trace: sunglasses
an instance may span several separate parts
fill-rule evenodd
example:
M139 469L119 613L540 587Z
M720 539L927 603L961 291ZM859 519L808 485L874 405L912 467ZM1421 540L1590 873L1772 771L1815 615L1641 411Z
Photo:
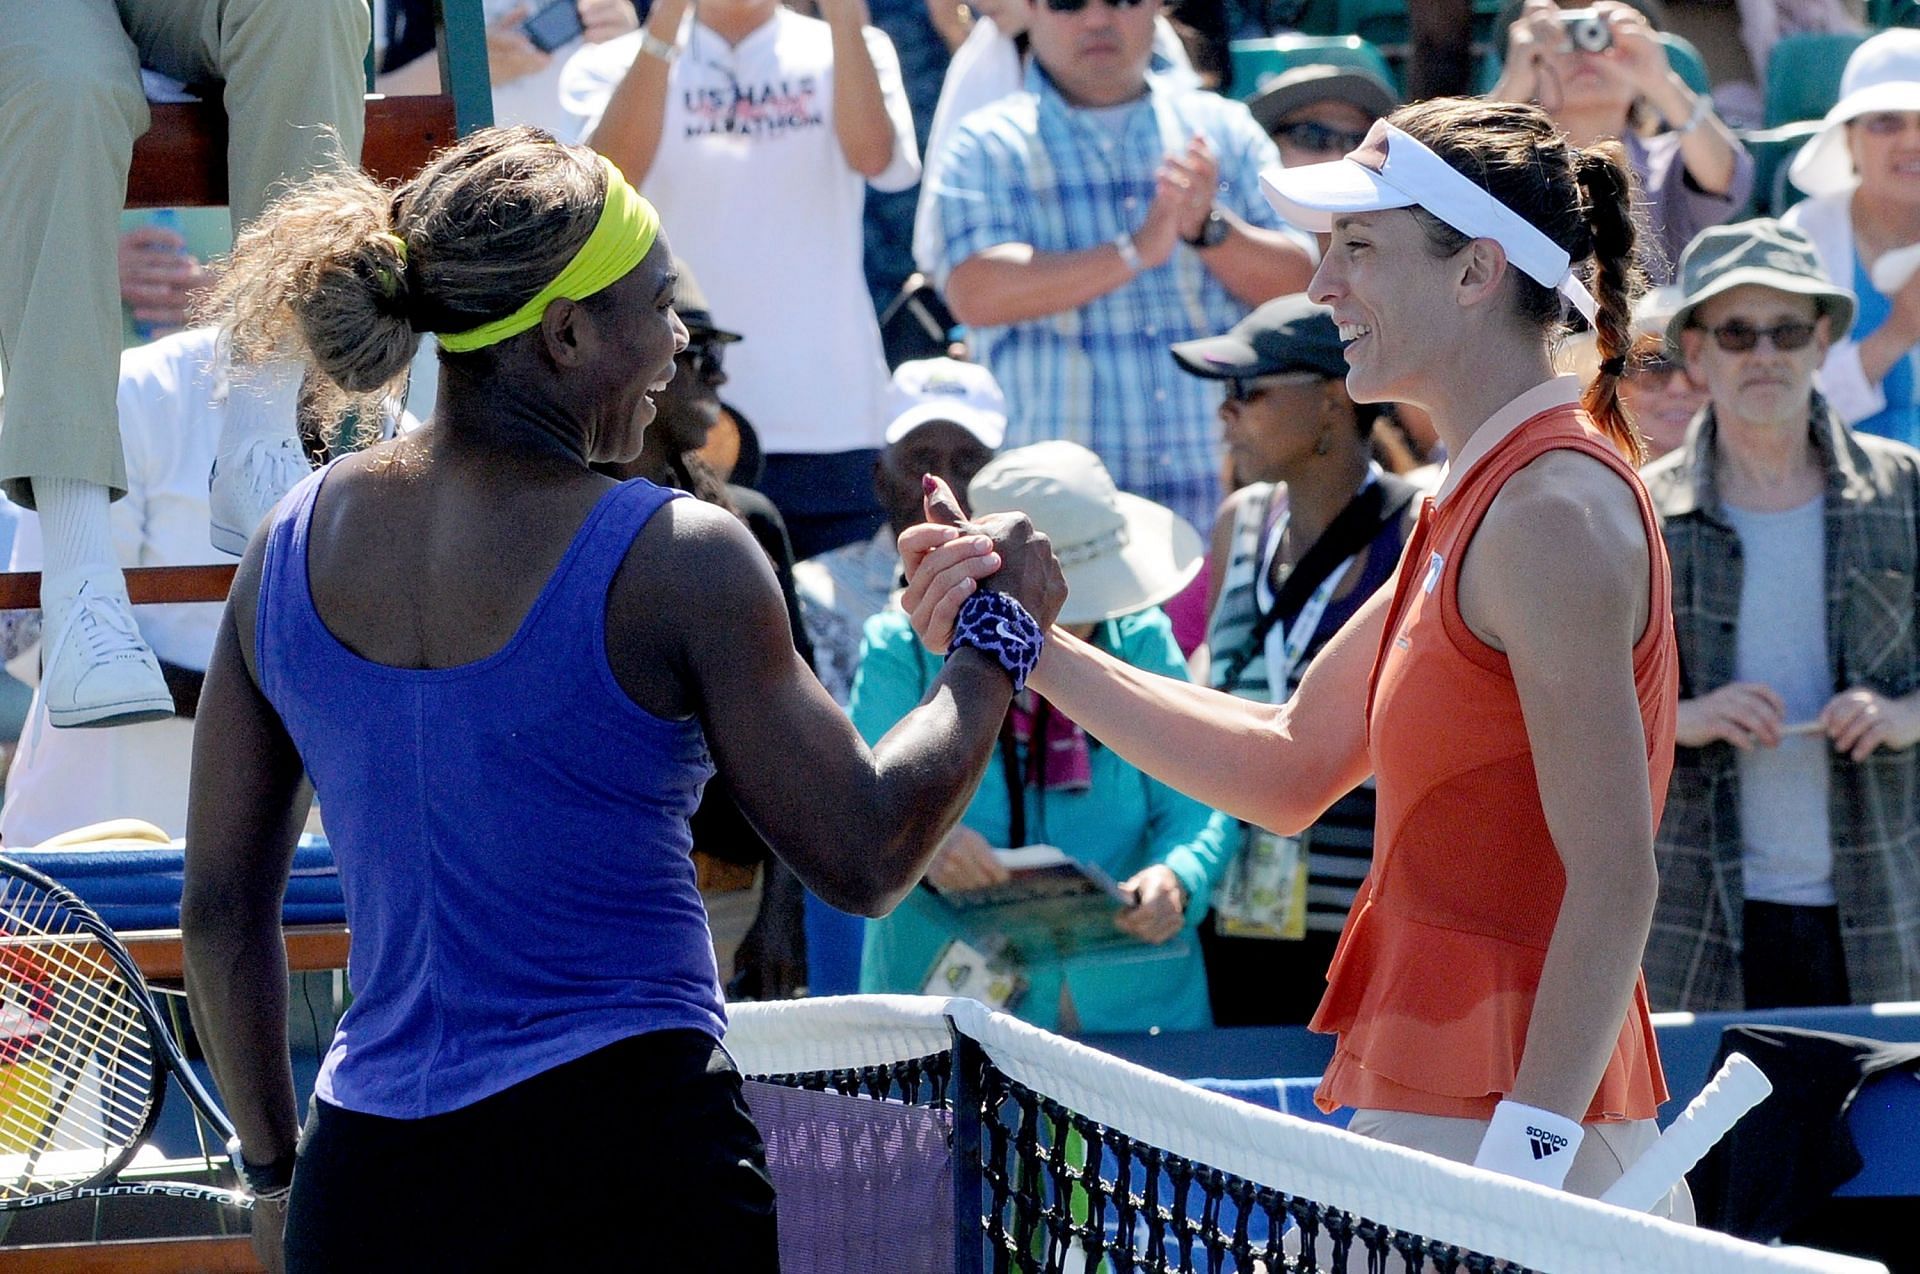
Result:
M1786 352L1803 349L1812 341L1817 329L1814 323L1803 321L1786 321L1767 328L1759 328L1743 321L1734 320L1708 330L1721 350L1728 352L1747 352L1755 349L1761 337L1766 336L1775 350Z
M686 360L688 371L699 381L710 381L720 376L723 371L724 344L717 342L699 342L690 344L681 353L680 357Z
M1087 7L1089 0L1045 0L1045 7L1051 12L1065 14L1076 13ZM1116 9L1132 9L1138 7L1145 0L1105 0L1109 6Z
M1315 121L1300 121L1281 125L1275 131L1275 135L1302 149L1319 152L1337 151L1343 154L1359 147L1365 141L1366 133L1337 129Z

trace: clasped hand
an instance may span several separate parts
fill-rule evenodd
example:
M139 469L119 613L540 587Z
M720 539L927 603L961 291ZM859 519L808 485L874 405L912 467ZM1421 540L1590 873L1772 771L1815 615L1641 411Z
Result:
M946 653L961 605L977 590L988 587L1018 601L1045 630L1053 625L1068 594L1065 579L1047 537L1036 530L1025 514L1001 512L970 521L943 480L929 476L924 501L925 522L909 528L899 537L899 548L908 581L901 603L920 639L936 653Z
M1790 733L1821 733L1830 739L1833 749L1860 763L1878 748L1899 752L1920 742L1920 709L1902 699L1890 699L1871 689L1856 686L1831 698L1816 717L1803 725L1788 725L1785 706L1777 692L1759 683L1733 682L1680 705L1676 723L1676 741L1686 747L1701 747L1713 742L1724 742L1744 751L1757 747L1775 748Z

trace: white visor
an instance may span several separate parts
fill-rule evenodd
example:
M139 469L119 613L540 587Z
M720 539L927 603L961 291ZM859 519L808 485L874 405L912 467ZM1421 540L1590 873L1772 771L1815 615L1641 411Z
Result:
M1597 306L1583 282L1572 273L1569 254L1539 230L1417 140L1382 119L1374 124L1361 145L1340 160L1292 168L1271 168L1261 174L1260 181L1267 198L1288 222L1311 232L1328 232L1339 214L1420 206L1466 236L1496 241L1514 266L1541 285L1561 292L1590 323L1596 322Z

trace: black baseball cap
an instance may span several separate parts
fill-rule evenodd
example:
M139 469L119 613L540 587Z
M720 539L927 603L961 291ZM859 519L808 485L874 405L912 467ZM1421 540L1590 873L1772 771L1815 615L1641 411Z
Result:
M1264 303L1224 335L1176 343L1169 347L1174 358L1188 373L1205 378L1242 380L1305 370L1329 379L1344 378L1348 368L1330 308L1309 301L1304 294L1293 294Z

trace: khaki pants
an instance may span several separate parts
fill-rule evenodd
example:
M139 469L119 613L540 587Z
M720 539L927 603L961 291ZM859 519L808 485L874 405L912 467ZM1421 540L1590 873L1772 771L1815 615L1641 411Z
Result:
M1490 1121L1366 1109L1356 1110L1348 1129L1354 1133L1462 1163L1472 1164ZM1605 1192L1643 1152L1658 1139L1659 1129L1654 1120L1586 1123L1584 1137L1563 1187L1570 1192L1595 1199ZM1696 1221L1690 1192L1683 1180L1650 1214L1688 1224Z
M127 486L116 409L121 329L116 248L132 145L151 123L138 72L142 64L188 84L220 83L229 120L229 179L235 228L257 215L280 180L303 178L324 164L337 148L320 124L338 130L338 151L357 164L364 130L364 57L371 34L367 0L0 0L0 371L6 390L4 427L0 427L0 482L13 500L32 508L31 476L75 478L110 487L116 499Z

